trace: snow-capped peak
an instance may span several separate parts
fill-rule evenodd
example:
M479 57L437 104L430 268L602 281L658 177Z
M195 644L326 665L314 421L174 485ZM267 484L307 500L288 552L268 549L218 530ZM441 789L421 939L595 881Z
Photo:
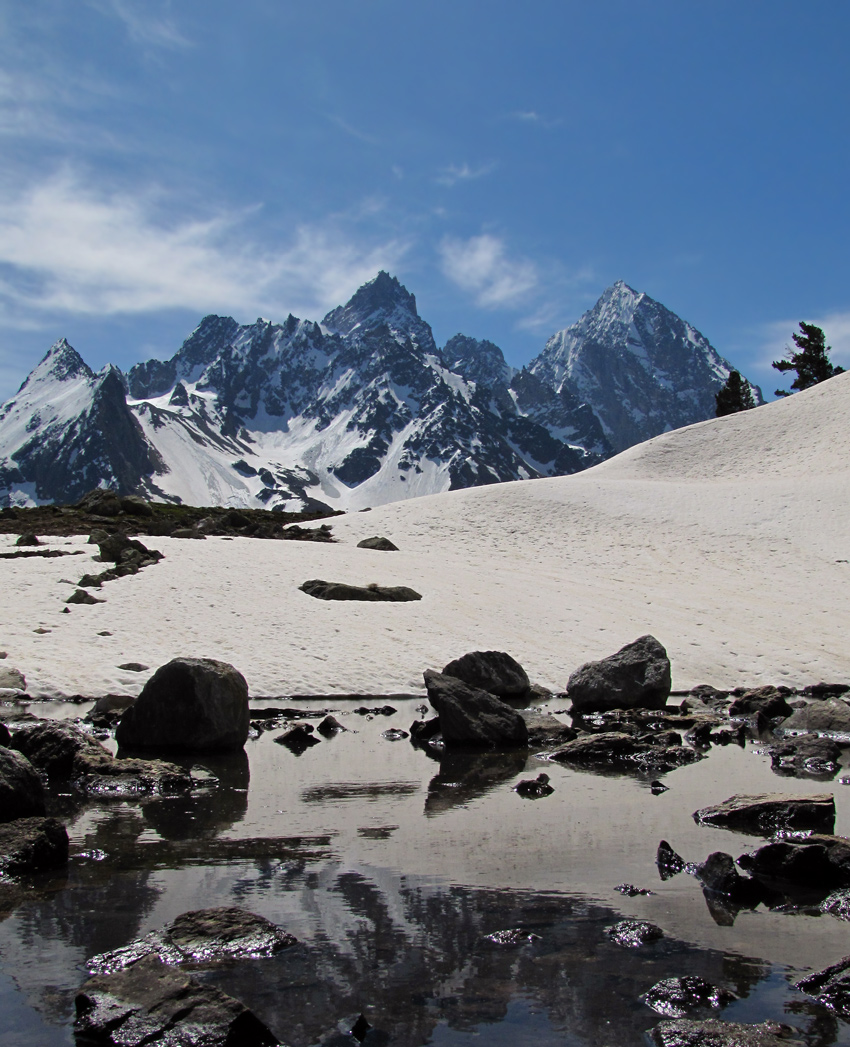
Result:
M397 279L381 270L374 279L360 287L346 304L330 311L323 320L323 326L329 330L345 336L350 335L355 329L368 330L385 323L391 327L413 321L421 322L417 309L415 297Z

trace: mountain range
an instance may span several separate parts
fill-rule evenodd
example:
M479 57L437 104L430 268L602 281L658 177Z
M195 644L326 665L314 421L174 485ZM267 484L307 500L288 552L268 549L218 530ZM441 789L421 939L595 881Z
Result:
M206 316L170 360L147 360L124 373L110 364L95 374L64 338L52 346L15 395L0 408L0 505L72 502L94 487L107 486L156 500L288 510L360 509L424 494L497 482L576 473L654 435L714 416L714 396L733 369L697 330L654 300L618 281L578 322L550 337L539 356L521 370L508 366L498 345L457 334L440 349L411 292L383 271L319 323L290 316L280 325L264 319L242 326L230 317ZM759 388L752 386L757 403L763 403Z

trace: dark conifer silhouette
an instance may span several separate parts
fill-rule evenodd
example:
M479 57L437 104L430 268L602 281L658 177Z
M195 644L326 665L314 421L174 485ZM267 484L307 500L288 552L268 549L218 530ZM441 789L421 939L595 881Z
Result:
M751 409L757 406L749 384L740 374L737 370L732 370L725 384L717 393L715 398L716 404L716 416L719 417Z
M792 338L797 348L796 352L788 348L783 359L772 363L773 367L782 372L795 371L797 376L792 383L790 391L777 389L774 395L787 397L791 392L806 389L843 372L843 368L830 362L828 354L831 350L831 346L825 346L825 336L823 330L814 324L809 324L801 321L799 325L802 333L793 333Z

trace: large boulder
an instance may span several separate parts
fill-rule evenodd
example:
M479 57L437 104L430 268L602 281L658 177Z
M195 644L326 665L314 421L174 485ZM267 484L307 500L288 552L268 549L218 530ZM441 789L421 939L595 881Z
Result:
M815 890L823 890L850 885L850 839L826 834L814 834L802 840L778 840L764 845L752 853L741 855L738 860L739 866L756 878L770 883L777 881Z
M800 731L841 733L842 734L850 733L850 704L840 698L833 697L822 701L815 702L793 712L781 725L783 731Z
M0 822L5 822L20 818L45 815L45 801L43 784L39 774L29 761L20 753L11 749L0 748Z
M519 698L527 694L530 688L529 678L521 665L507 653L496 651L474 651L450 662L442 670L443 674L457 678L470 687L483 690L502 698Z
M178 658L159 668L147 682L134 705L124 713L115 732L119 746L130 748L165 748L187 751L226 751L242 748L249 734L248 688L244 677L232 665L212 659Z
M429 700L439 716L441 734L446 745L463 745L496 748L520 748L528 745L528 731L523 717L515 710L486 691L470 687L457 678L426 669L424 677Z
M123 970L93 977L84 984L75 998L76 1016L74 1027L77 1034L104 1044L126 1045L148 1043L179 1044L183 1047L209 1047L214 1044L232 1045L242 1047L274 1047L280 1042L261 1021L239 1001L212 986L202 984L186 973L164 964L156 956L147 956Z
M633 708L664 709L671 689L671 667L665 648L652 635L646 635L625 646L613 655L601 660L586 663L570 675L567 690L573 710L579 713Z
M111 758L111 754L94 738L71 722L52 720L34 720L20 724L14 731L11 746L25 756L37 768L48 775L69 778L74 772L74 763L78 755L85 753L96 756L103 754Z
M64 825L54 818L28 817L0 824L0 872L15 875L35 873L48 869L62 867L67 864L69 849L68 835Z
M775 794L760 794L756 795L738 795L731 797L720 804L699 809L693 815L695 821L702 824L753 834L769 836L780 830L812 830L829 834L834 831L835 805L832 794L795 795Z

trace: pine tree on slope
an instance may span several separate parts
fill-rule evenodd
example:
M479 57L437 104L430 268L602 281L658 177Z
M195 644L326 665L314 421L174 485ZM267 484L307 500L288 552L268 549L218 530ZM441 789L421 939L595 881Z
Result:
M725 384L717 393L715 398L716 404L716 417L719 417L755 408L756 404L749 383L743 379L737 370L732 370Z
M825 346L825 336L822 328L801 321L799 325L802 333L793 333L792 337L798 351L786 350L785 358L773 362L772 366L781 372L796 371L797 375L791 386L791 391L776 390L774 395L787 396L793 391L806 389L843 372L843 368L830 362L828 354L831 350L831 346Z

